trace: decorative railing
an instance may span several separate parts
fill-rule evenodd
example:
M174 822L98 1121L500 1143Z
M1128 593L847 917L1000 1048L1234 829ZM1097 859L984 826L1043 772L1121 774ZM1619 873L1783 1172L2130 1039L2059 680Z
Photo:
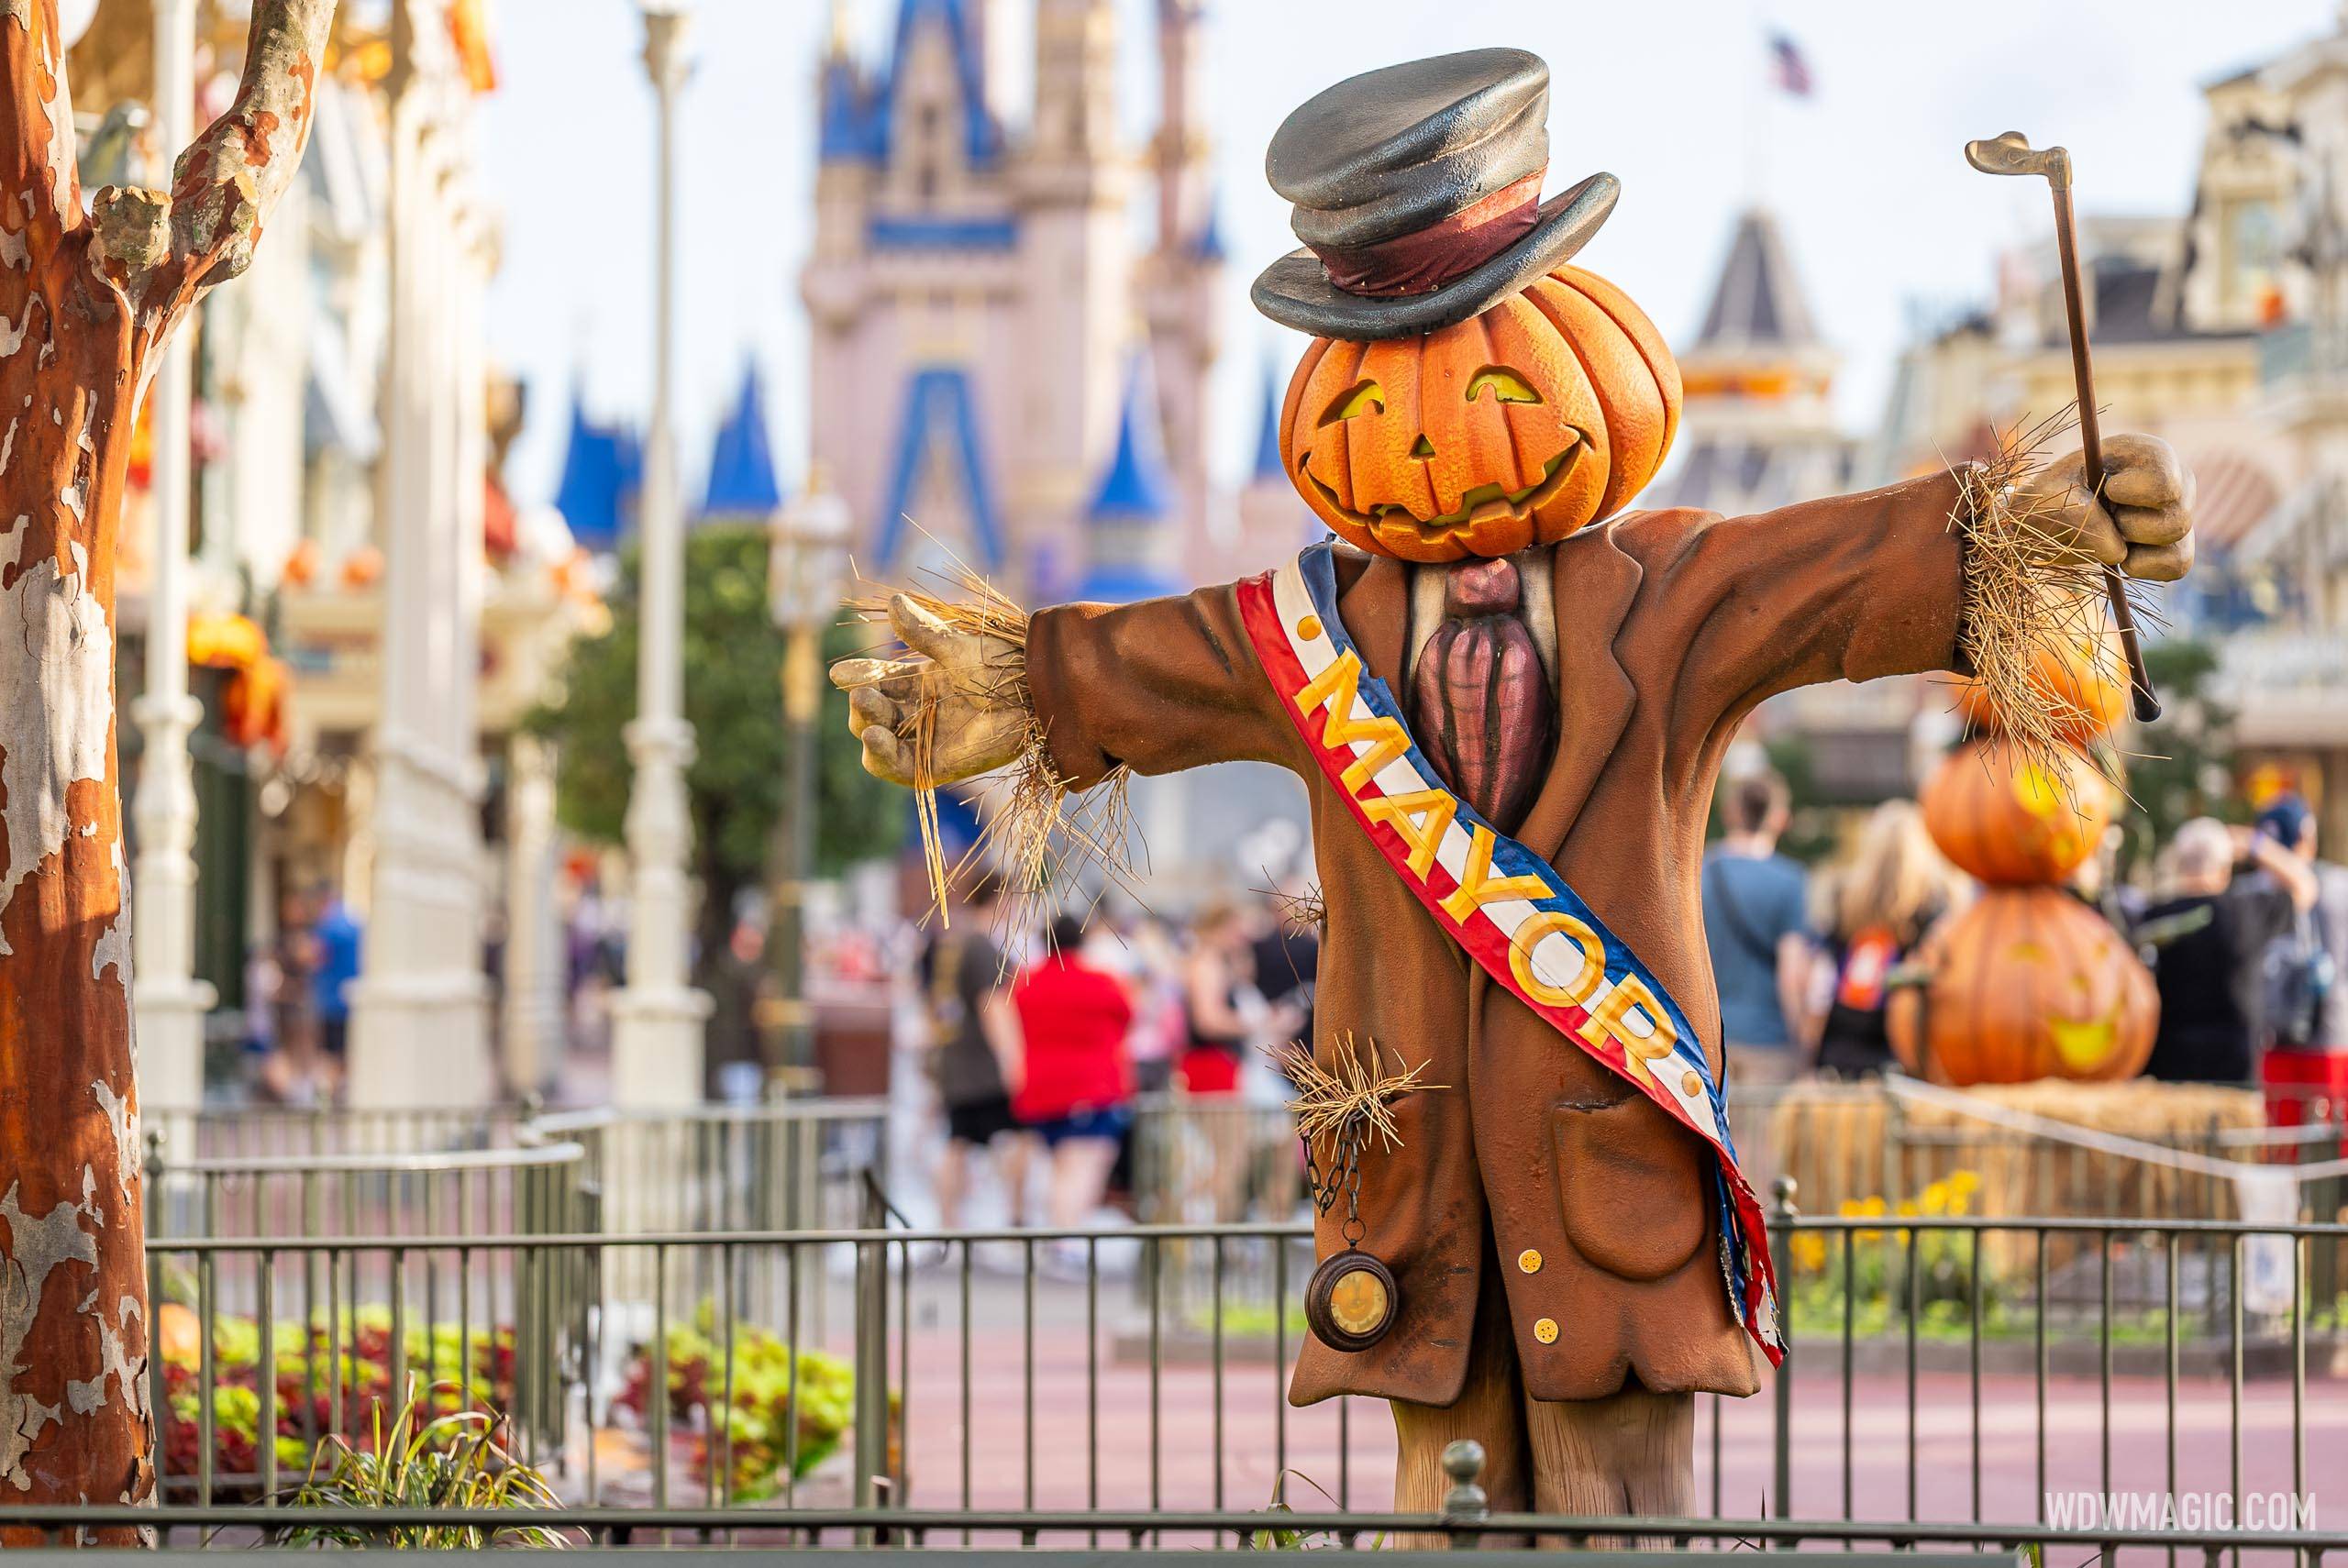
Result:
M1377 1405L1346 1397L1298 1410L1285 1402L1312 1244L1301 1224L1168 1225L1107 1231L914 1231L877 1222L848 1231L408 1237L375 1240L160 1239L150 1254L156 1298L167 1309L154 1397L177 1422L161 1467L167 1502L281 1503L313 1444L414 1374L445 1392L515 1411L515 1449L579 1508L768 1532L839 1531L893 1509L924 1532L1209 1530L1284 1496L1368 1531L1390 1496L1390 1426ZM2297 1495L2348 1470L2348 1324L2312 1282L2338 1266L2348 1226L1799 1216L1782 1194L1771 1223L1785 1275L1789 1365L1750 1401L1702 1397L1696 1439L1699 1501L1717 1518L1823 1521L1818 1540L2061 1540L2050 1496L2189 1488ZM1173 1290L1175 1248L1203 1260L1205 1292ZM632 1275L652 1293L634 1303L613 1282ZM680 1259L710 1288L680 1288ZM1989 1266L2001 1248L2022 1257L2018 1270ZM304 1296L311 1274L337 1294Z
M2303 323L2283 326L2263 335L2258 339L2258 372L2261 385L2270 389L2324 377L2348 379L2348 332Z
M879 1099L804 1099L741 1105L719 1104L647 1110L608 1107L540 1114L525 1124L524 1138L574 1141L586 1150L588 1177L605 1196L607 1220L619 1229L695 1232L743 1230L812 1230L858 1223L867 1176L885 1179L889 1154L889 1105Z

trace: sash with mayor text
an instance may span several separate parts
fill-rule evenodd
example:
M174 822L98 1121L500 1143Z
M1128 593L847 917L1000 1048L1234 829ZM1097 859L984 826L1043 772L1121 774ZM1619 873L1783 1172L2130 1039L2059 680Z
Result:
M1445 784L1415 744L1387 683L1368 673L1339 617L1331 546L1311 546L1286 567L1241 582L1236 591L1245 628L1290 720L1368 836L1443 929L1488 973L1575 1044L1710 1143L1716 1155L1722 1269L1732 1309L1774 1364L1782 1358L1775 1282L1761 1208L1737 1165L1722 1098L1694 1028L1655 977L1542 856L1494 828Z

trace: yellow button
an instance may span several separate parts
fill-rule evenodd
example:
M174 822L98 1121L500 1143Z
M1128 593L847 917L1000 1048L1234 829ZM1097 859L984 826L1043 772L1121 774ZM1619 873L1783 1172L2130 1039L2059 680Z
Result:
M1543 1265L1543 1256L1537 1250L1527 1249L1520 1253L1516 1261L1521 1272L1530 1275L1538 1273Z
M1683 1095L1694 1099L1702 1093L1702 1079L1694 1070L1689 1070L1683 1075L1682 1083Z
M1306 614L1296 624L1296 630L1299 635L1308 641L1318 639L1322 632L1322 625L1317 617L1312 614Z
M1555 1320L1545 1317L1536 1320L1534 1326L1534 1335L1541 1344L1554 1343L1558 1336L1558 1326Z

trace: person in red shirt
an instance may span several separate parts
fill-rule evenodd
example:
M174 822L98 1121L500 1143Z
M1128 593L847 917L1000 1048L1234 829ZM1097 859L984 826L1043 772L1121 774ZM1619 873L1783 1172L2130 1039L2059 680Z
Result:
M1083 923L1064 914L1053 922L1050 949L1019 976L1010 996L1022 1038L1012 1108L1018 1120L1046 1143L1051 1159L1047 1222L1057 1228L1075 1228L1098 1206L1129 1119L1131 1076L1125 1043L1135 1010L1121 978L1083 960L1081 952Z

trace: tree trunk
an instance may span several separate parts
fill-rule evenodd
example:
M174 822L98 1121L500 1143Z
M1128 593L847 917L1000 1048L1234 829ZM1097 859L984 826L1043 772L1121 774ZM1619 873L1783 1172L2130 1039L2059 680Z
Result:
M115 732L115 548L135 413L159 344L206 288L240 271L307 138L313 83L332 0L260 0L254 6L243 83L233 107L180 158L172 194L105 188L84 212L55 0L0 0L0 1491L25 1504L147 1502L154 1490L137 1095L131 1035L128 916Z

